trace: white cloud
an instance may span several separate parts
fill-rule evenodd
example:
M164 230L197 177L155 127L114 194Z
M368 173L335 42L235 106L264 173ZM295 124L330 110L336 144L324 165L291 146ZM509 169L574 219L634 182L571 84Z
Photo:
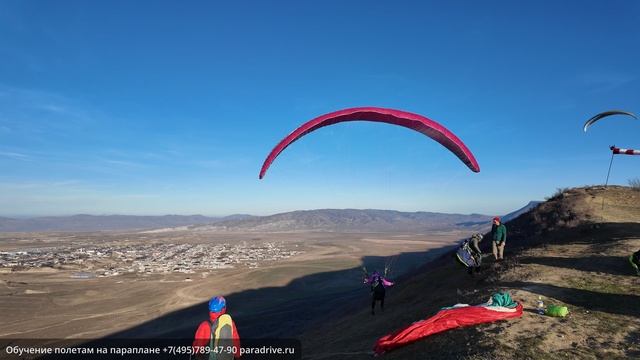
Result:
M65 188L71 190L79 190L82 183L80 180L70 179L71 180L51 181L44 181L8 182L0 182L0 190L5 190L9 191L27 189L47 189L49 190L53 188Z
M10 127L13 133L25 135L36 134L46 134L50 138L52 134L62 135L75 133L80 129L95 125L101 122L106 123L107 117L91 107L76 100L50 92L12 87L0 84L0 117L2 121L2 126L6 128Z
M592 92L599 93L604 93L612 91L629 83L635 80L636 76L629 74L611 71L600 71L596 72L583 73L580 77L582 83L590 87Z
M224 167L224 162L220 160L213 159L211 160L204 160L194 161L193 163L197 166L205 168L215 169Z
M7 157L18 160L27 161L32 161L32 158L28 155L20 153L12 152L8 152L0 151L0 156Z
M142 164L130 161L122 160L105 160L106 163L119 166L128 167L143 167L144 165Z

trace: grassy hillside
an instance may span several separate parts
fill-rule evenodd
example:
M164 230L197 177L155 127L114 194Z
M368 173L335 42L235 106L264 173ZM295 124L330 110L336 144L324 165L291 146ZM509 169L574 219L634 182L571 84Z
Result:
M535 359L615 359L640 358L640 277L636 276L626 259L630 253L640 249L640 192L624 187L593 187L568 190L557 194L531 211L508 223L509 234L504 262L494 263L492 256L486 257L482 273L471 278L448 254L405 279L400 279L398 286L388 292L385 313L369 314L369 301L367 292L363 290L361 310L346 317L327 320L325 325L303 335L304 359L370 359L372 346L377 338L413 322L431 316L441 307L459 303L483 303L496 290L508 290L517 301L524 303L525 311L523 318L445 332L381 356L386 359L483 359L506 358ZM567 305L571 313L565 318L555 318L538 315L534 310L539 295L548 304ZM487 238L482 244L483 250L490 253L490 242Z

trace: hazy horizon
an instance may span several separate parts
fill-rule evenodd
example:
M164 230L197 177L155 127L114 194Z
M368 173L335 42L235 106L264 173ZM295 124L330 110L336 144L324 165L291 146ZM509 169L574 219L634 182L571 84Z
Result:
M43 217L54 217L89 216L170 216L200 216L214 218L221 218L240 215L257 216L268 216L298 211L309 211L332 210L355 210L396 211L406 213L417 213L421 212L463 215L478 215L495 216L495 214L490 214L474 212L468 213L461 213L438 211L417 210L413 211L408 211L393 209L356 208L319 208L317 209L297 209L285 211L281 211L272 213L257 214L244 212L219 215L213 215L194 213L159 213L155 214L149 213L134 214L128 213L79 213L57 214L30 215L24 214L13 215L5 214L0 214L0 217L8 218L25 219ZM527 205L528 204L524 204L520 207ZM516 209L510 210L515 212Z

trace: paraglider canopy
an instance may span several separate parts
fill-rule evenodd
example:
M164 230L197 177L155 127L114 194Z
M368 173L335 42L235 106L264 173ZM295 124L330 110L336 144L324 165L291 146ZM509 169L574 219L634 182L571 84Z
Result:
M303 124L278 143L266 158L260 171L259 178L263 178L271 164L284 149L303 136L320 128L338 123L350 121L362 121L381 122L405 127L421 133L440 143L452 152L474 172L479 172L480 168L474 156L462 141L450 131L442 125L421 115L399 110L375 107L360 107L340 110L320 116Z
M603 118L614 115L623 115L630 116L636 119L638 119L636 115L632 113L626 111L618 110L612 110L610 111L606 111L598 114L586 121L583 127L583 132L587 132L588 128L596 122Z

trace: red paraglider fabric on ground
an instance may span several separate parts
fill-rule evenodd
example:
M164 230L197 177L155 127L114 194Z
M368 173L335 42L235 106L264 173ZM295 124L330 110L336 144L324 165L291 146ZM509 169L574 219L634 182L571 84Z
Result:
M446 309L440 311L435 315L427 319L416 322L405 328L384 336L377 341L374 347L374 353L380 354L409 344L434 334L442 332L450 329L514 318L521 317L523 312L523 306L518 303L517 307L511 311L499 311L507 309L500 307L478 306L470 306Z

